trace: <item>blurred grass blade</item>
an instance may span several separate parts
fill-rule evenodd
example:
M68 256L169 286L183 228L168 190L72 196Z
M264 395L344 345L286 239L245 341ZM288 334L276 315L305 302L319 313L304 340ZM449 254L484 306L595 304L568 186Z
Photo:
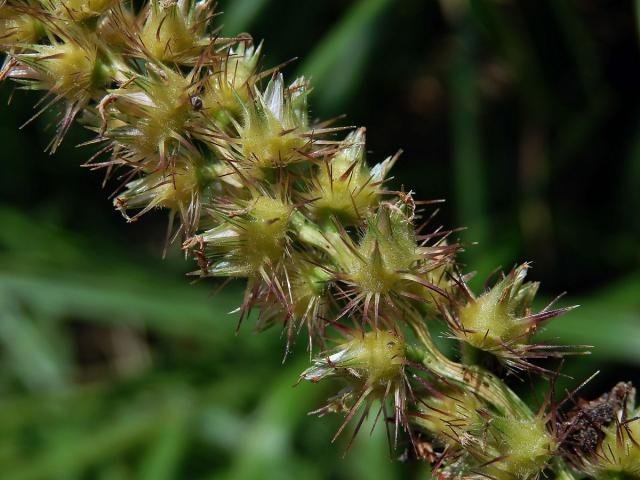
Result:
M374 25L376 21L386 8L392 4L392 0L361 0L354 5L325 37L299 68L298 74L312 78L314 87L318 92L317 97L322 99L322 103L317 107L328 112L334 111L342 102L359 81L368 54L374 46L375 33Z
M593 345L592 356L601 360L624 362L640 366L640 296L640 275L634 275L608 286L607 288L588 296L581 301L576 298L576 303L581 304L581 307L552 322L539 333L537 337L550 343L567 343Z
M497 51L501 53L513 71L517 75L521 90L521 97L526 106L526 111L539 119L545 119L555 100L545 79L543 64L536 54L526 28L522 23L505 13L507 9L499 2L492 0L470 0L472 18L482 27L484 32L495 44Z
M72 438L62 438L42 451L41 455L27 459L28 463L21 467L7 468L2 472L3 478L14 480L46 480L54 478L69 478L102 461L113 458L151 436L161 424L159 420L163 418L162 408L146 408L139 411L133 411L116 417L89 431L80 433Z
M9 365L19 380L27 387L34 390L60 390L68 383L69 375L69 367L56 349L47 339L33 321L21 312L20 306L9 300L0 288L0 341L8 359Z
M573 60L585 95L584 108L579 111L566 114L568 118L562 118L559 123L562 131L558 133L552 156L554 165L563 165L567 160L584 161L583 157L577 154L594 134L602 123L610 109L611 92L607 83L603 81L602 63L597 46L592 33L586 26L574 1L548 2L552 13L556 19L570 54L569 58Z
M624 205L628 211L635 212L640 211L640 188L638 188L640 180L640 113L637 113L634 134L631 139L627 154L625 170L626 176L621 180L622 186L619 190L618 205ZM635 232L640 232L640 215L629 215L628 221ZM630 245L637 245L637 234L630 233Z
M235 35L247 30L258 16L264 7L268 4L268 0L234 0L224 9L224 15L222 20L224 25L224 32L228 35Z
M553 322L537 337L550 343L576 344L591 345L592 356L597 359L613 362L624 362L640 366L640 312L631 310L623 311L613 310L609 307L583 307L575 312Z
M56 226L24 213L14 208L0 204L0 224L4 226L0 231L0 247L10 252L12 257L19 256L22 260L27 259L34 262L48 262L54 261L60 264L73 264L81 260L84 254L91 250L91 246L82 243L71 233L63 230Z
M202 290L187 285L154 283L151 278L148 283L131 285L113 282L107 272L96 271L94 275L67 274L59 273L54 279L43 275L31 275L0 272L0 291L23 300L38 311L53 317L72 315L106 323L139 327L143 326L171 335L195 336L209 342L223 343L233 338L232 332L235 318L226 313L236 307L238 295L233 289L221 292L212 299ZM212 329L212 324L226 324L230 328Z
M585 93L591 98L595 96L601 88L602 74L602 68L595 43L589 30L582 19L573 0L553 1L548 2L552 13L557 21L568 47L571 59L575 62Z
M119 463L112 463L108 464L105 468L100 471L99 476L97 480L133 480L134 478L127 467L124 461Z
M284 479L309 478L312 472L307 471L297 458L291 448L294 429L299 422L306 417L306 413L315 407L317 399L325 393L325 389L305 383L298 384L293 392L294 384L299 375L308 365L308 358L289 364L270 385L270 390L263 393L262 402L258 408L253 424L244 432L245 440L236 452L234 462L225 478L236 480L253 480L259 478L280 478ZM306 471L301 475L301 469ZM211 478L221 478L216 475Z
M177 474L181 460L186 450L190 432L190 422L192 418L191 414L193 407L187 398L175 398L170 401L171 405L161 422L161 429L151 445L149 450L143 460L140 474L137 478L141 480L170 480L176 478L180 478Z
M389 450L388 441L384 424L387 419L379 418L377 424L374 429L375 414L374 410L374 414L369 416L362 425L361 434L354 444L350 453L353 457L352 461L346 466L349 470L349 476L352 478L358 478L370 480L392 480L396 478L404 478L396 474L398 473L391 455L384 454ZM428 478L428 476L424 476L421 478ZM348 436L352 433L348 431Z
M482 147L480 138L479 109L478 74L473 55L474 36L465 19L461 19L458 29L458 41L454 51L449 77L451 88L450 96L451 110L451 146L453 153L457 218L459 224L469 227L472 237L466 240L481 242L483 252L487 253L487 241L488 229L487 222L484 168L482 157ZM482 277L484 272L480 272Z

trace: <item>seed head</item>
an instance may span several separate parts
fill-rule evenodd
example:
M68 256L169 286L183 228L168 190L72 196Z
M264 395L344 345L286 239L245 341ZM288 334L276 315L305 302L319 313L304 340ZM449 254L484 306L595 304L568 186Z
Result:
M250 38L245 38L235 47L229 49L228 55L219 57L213 68L212 74L205 76L202 82L202 88L203 92L201 96L205 113L212 116L227 114L224 112L231 112L232 116L239 116L243 109L243 105L247 105L251 101L250 96L259 59L261 55L261 44L254 48Z
M41 21L23 8L19 8L15 5L3 5L0 1L0 47L7 48L15 47L20 48L20 45L24 45L35 44L39 39L45 35L45 30Z
M103 14L116 3L116 0L39 0L53 16L66 19L72 22L80 22L97 17Z
M349 134L344 141L344 145L335 155L327 157L324 162L319 165L317 175L312 177L309 183L309 197L312 201L309 206L309 210L320 223L325 223L330 219L336 217L344 226L356 225L372 213L372 209L378 204L381 194L381 188L387 174L395 162L396 157L389 157L383 162L370 169L366 164L365 157L365 129L361 128Z
M306 159L304 151L311 141L304 136L309 132L306 101L307 87L305 80L301 78L295 81L289 88L285 88L282 74L276 74L263 92L255 90L255 101L243 104L243 122L237 125L239 136L237 151L245 168L270 168L287 165Z
M347 385L315 413L339 412L346 415L336 438L359 412L354 438L374 403L380 404L373 425L381 418L386 428L395 423L395 445L401 430L406 434L417 458L437 459L434 471L440 479L534 480L553 472L558 480L571 480L565 462L597 479L640 478L639 426L631 388L619 388L593 402L582 404L559 422L548 401L536 416L495 374L484 370L477 357L494 357L509 368L546 373L532 359L566 354L560 347L532 343L533 334L545 322L568 309L531 311L538 284L524 282L528 265L519 266L478 297L471 292L455 258L460 247L446 229L423 233L433 215L421 224L423 202L415 201L411 192L388 190L384 185L397 154L370 168L366 161L365 129L310 122L307 104L310 83L303 78L285 84L281 65L261 72L259 66L261 49L246 35L224 39L213 26L213 0L150 0L144 4L114 0L0 0L0 48L7 56L0 71L0 80L11 77L25 89L45 91L39 113L54 105L62 116L51 149L55 150L75 117L97 136L87 143L101 146L87 164L118 180L114 204L130 222L155 207L168 211L170 227L167 242L181 236L186 254L195 257L200 277L244 277L248 280L240 310L240 322L255 307L258 330L281 324L286 337L285 357L299 332L306 328L310 351L336 344L329 338L343 333L336 346L317 355L300 379L316 382L335 376ZM426 323L443 318L461 344L461 364L439 351Z
M193 64L197 63L203 51L211 45L211 39L207 32L208 18L212 13L213 2L209 1L196 2L188 0L151 0L146 9L140 14L143 18L141 31L139 35L140 49L144 55L148 54L152 58L164 63Z
M340 316L361 308L363 312L363 322L372 321L375 327L384 310L399 312L403 306L433 302L436 295L441 300L447 297L446 292L425 279L425 275L441 266L456 247L442 246L427 247L419 244L412 222L413 209L406 204L404 200L382 204L373 215L369 217L360 241L356 244L345 232L341 237L343 244L340 250L340 267L335 273L336 280L344 284L343 296L349 299Z
M611 391L592 401L579 400L575 408L570 411L560 430L563 452L575 467L591 477L598 479L640 478L640 409L635 408L635 388L629 383L620 382Z
M256 277L269 276L266 272L273 272L283 259L287 248L289 229L289 219L293 209L284 199L256 193L253 199L224 204L224 199L220 200L216 210L211 212L222 221L219 225L203 233L189 243L191 247L203 244L205 254L211 263L206 272L207 275Z
M361 407L363 411L358 422L351 440L352 442L375 400L379 400L380 406L376 419L383 413L387 418L387 401L392 399L393 404L396 442L399 429L409 430L406 413L408 384L404 372L406 361L404 340L397 334L391 331L375 330L367 333L355 332L353 339L316 358L311 367L301 374L301 378L315 383L329 377L336 376L347 381L348 386L336 396L331 398L326 406L312 413L323 415L328 412L346 412L345 420L335 435L334 440L339 436Z
M524 282L529 266L523 263L505 276L493 287L480 296L475 298L466 287L467 303L457 311L457 319L451 311L444 312L452 331L457 338L474 348L494 355L507 366L515 369L540 368L529 362L530 359L564 355L571 352L562 351L563 347L530 344L531 337L543 323L575 307L564 308L552 310L548 307L537 313L533 313L531 306L539 286L538 282Z

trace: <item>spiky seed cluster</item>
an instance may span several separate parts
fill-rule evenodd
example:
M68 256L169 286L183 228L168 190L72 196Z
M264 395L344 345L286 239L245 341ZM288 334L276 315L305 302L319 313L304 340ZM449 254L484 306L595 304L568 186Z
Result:
M381 192L381 187L389 171L397 157L390 157L370 169L367 165L365 159L365 129L361 128L352 132L345 138L342 149L332 157L325 157L316 175L307 180L310 202L309 209L314 219L320 223L330 222L332 218L337 218L344 226L358 225L367 214L375 207L379 200Z
M97 152L86 164L93 169L103 169L116 183L115 205L130 222L154 208L168 211L170 240L181 239L185 251L197 261L199 277L246 277L248 286L240 309L242 318L256 308L258 330L277 324L286 330L287 353L301 330L306 329L312 354L322 350L301 378L315 383L336 376L348 385L317 413L340 412L346 417L336 436L358 417L355 433L377 401L377 419L395 424L395 442L403 431L413 453L434 462L441 478L536 479L552 471L560 478L572 478L571 466L594 478L638 478L638 430L631 393L618 402L604 401L612 412L591 433L589 450L571 448L570 419L558 420L551 400L535 415L478 357L489 354L511 369L545 372L536 359L563 353L556 347L535 344L534 333L546 322L567 309L531 311L538 284L524 282L528 265L519 266L479 296L471 292L455 261L459 246L448 230L425 231L432 217L423 218L424 203L416 202L411 193L391 191L385 184L397 154L370 168L366 161L365 130L311 122L307 107L309 84L303 77L286 83L279 67L260 71L260 51L248 36L224 39L211 24L215 15L210 0L152 0L139 8L118 0L0 0L0 47L6 54L0 77L12 79L24 89L44 91L39 113L51 107L61 118L49 150L55 151L75 117L94 133ZM463 349L463 363L453 362L435 347L426 322L445 321Z
M140 31L138 48L145 54L162 62L169 63L192 64L197 62L203 49L209 48L211 41L207 28L212 2L208 1L194 3L187 1L175 1L152 0L145 7Z
M45 35L45 31L40 20L26 11L19 5L7 5L0 6L0 42L6 45L13 45L22 44L27 45L36 43L39 39Z
M464 348L487 353L496 357L509 368L515 370L535 369L544 372L541 367L530 362L533 358L559 357L571 353L575 354L584 352L567 350L564 346L535 344L531 341L537 330L550 320L574 308L551 309L551 304L536 314L532 310L532 304L539 287L539 282L524 282L529 268L528 263L515 267L508 275L504 276L492 287L477 297L465 287L463 291L466 297L460 308L444 311L444 315L454 336L465 344Z
M640 444L638 440L640 433L640 410L636 405L636 389L629 383L620 382L609 392L592 401L580 400L565 416L560 433L561 447L574 466L591 477L598 479L633 479L640 478Z
M323 415L328 412L346 412L345 420L335 435L334 440L340 435L348 423L358 412L361 406L362 411L352 437L354 438L376 399L380 404L375 422L383 412L385 419L389 417L387 410L387 399L392 403L396 443L400 427L410 434L406 413L406 409L408 382L404 369L406 363L405 352L405 342L399 335L391 331L373 330L367 333L359 332L351 332L355 337L327 352L313 361L313 365L302 374L301 378L315 383L330 376L338 376L347 381L347 387L331 398L326 406L312 413Z
M583 468L586 473L596 478L625 478L636 479L640 478L640 445L637 440L640 436L640 411L630 412L625 410L622 418L607 427L604 433L604 437L598 451Z
M435 445L443 449L445 453L442 461L437 465L440 478L460 478L464 472L475 472L480 478L511 479L535 478L548 466L558 449L558 441L553 431L554 425L549 416L543 411L536 415L524 414L501 414L492 411L492 407L473 392L450 385L439 385L438 389L432 389L431 393L418 400L414 423L433 435Z
M256 89L254 101L243 104L243 121L234 123L240 137L235 145L237 162L244 168L260 170L286 166L293 163L304 161L307 151L312 152L310 148L313 137L309 130L306 105L306 83L304 79L298 79L290 87L285 87L282 74L278 73L263 92Z

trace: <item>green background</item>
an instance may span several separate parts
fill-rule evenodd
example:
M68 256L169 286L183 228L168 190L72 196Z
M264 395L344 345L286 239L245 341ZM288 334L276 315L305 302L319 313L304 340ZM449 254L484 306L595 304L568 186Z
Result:
M640 380L640 62L634 2L594 0L471 1L381 0L338 1L238 0L220 2L225 34L247 31L265 42L265 68L299 57L284 70L289 79L300 73L313 77L312 117L327 118L347 113L341 124L367 126L370 163L404 149L390 185L413 190L420 199L447 198L438 218L443 225L470 227L459 236L470 245L463 257L467 271L477 270L477 286L498 265L508 270L516 261L532 260L531 278L543 281L542 294L548 300L567 289L567 302L583 306L556 321L540 335L544 341L594 345L592 356L567 360L562 388L573 388L596 370L602 371L584 390L584 396L597 395L622 379ZM36 96L0 86L0 479L21 479L359 479L428 478L427 466L396 462L405 446L389 454L383 429L363 433L344 459L345 438L329 444L340 419L308 417L305 413L320 406L335 385L293 385L309 360L302 340L295 355L282 365L283 341L277 329L255 336L249 321L235 337L236 316L227 314L239 304L240 280L217 293L215 283L190 284L184 274L194 268L175 248L161 261L166 215L157 211L128 226L107 200L118 182L102 187L102 173L80 168L91 150L74 146L90 137L79 126L72 130L63 147L53 156L42 153L52 134L49 114L18 131L32 114ZM524 376L508 381L535 405L548 382Z

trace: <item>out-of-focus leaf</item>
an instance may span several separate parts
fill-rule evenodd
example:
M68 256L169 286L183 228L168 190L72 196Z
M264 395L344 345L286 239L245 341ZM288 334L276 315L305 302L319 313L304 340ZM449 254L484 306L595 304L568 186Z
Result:
M551 322L538 336L542 340L552 343L592 345L592 355L600 360L624 362L640 365L640 295L640 276L634 275L581 300L576 298L576 303L582 304L579 308Z
M166 279L173 272L152 271L135 262L133 258L123 259L115 253L99 245L93 245L64 231L3 206L0 210L0 223L9 227L0 230L0 244L7 252L0 251L0 291L5 297L23 301L40 314L50 318L66 316L82 317L108 323L136 326L144 326L171 334L195 335L212 341L227 337L211 327L224 323L233 325L236 317L230 317L227 313L235 308L239 295L238 290L231 287L212 296L209 290L188 285L188 279ZM96 257L95 248L104 253Z
M592 36L587 27L584 23L576 7L575 1L570 0L566 0L561 2L548 2L551 11L561 28L561 31L571 54L571 57L576 64L582 85L586 93L590 96L595 95L601 87L601 64L597 54L595 43Z
M617 201L619 205L626 205L627 202L632 202L627 211L640 211L640 190L638 187L640 176L640 114L636 115L635 133L629 146L629 151L627 155L625 171L626 175L622 182L623 187L620 190L620 196ZM640 232L640 216L636 215L632 215L629 219L630 227L635 228L635 232ZM632 238L637 250L637 237L631 232Z
M263 8L267 5L269 0L234 0L225 8L223 20L224 26L224 32L229 35L235 35L247 30L259 15Z
M358 0L318 45L312 53L308 55L298 70L298 74L307 76L312 78L314 86L318 92L316 96L322 99L322 104L318 107L325 111L330 112L343 102L346 96L358 82L368 54L374 45L375 35L375 22L388 6L392 4L391 0Z
M114 463L116 462L107 464L100 472L98 480L131 480L134 478L131 473L129 469L122 463Z
M0 290L0 342L5 353L10 366L22 383L32 390L60 390L68 383L70 372L70 367L65 360L43 334L45 333L36 326L33 322L6 293Z
M90 247L81 243L78 239L68 232L49 224L40 222L36 219L30 217L24 213L0 204L0 224L4 226L0 231L0 247L23 259L28 257L32 262L41 261L52 261L56 263L69 265L78 262L83 256L83 252L89 251Z
M581 111L570 114L568 118L562 120L560 126L561 130L557 136L557 142L553 149L554 164L563 164L568 159L578 160L576 153L587 143L589 138L601 123L610 109L610 93L608 85L602 81L602 66L593 36L584 23L574 1L548 2L562 33L570 54L570 58L575 62L585 98L584 107Z
M43 450L41 454L32 458L25 459L25 465L9 468L5 468L2 475L13 480L33 480L57 478L65 478L81 472L87 468L121 453L151 436L161 425L159 419L163 418L163 405L153 409L148 407L117 415L96 427L69 438L62 438L54 444Z
M194 407L189 399L176 396L170 400L171 404L161 422L161 428L144 458L138 478L142 480L167 480L178 478L177 474L180 461L188 446L189 436Z
M552 102L552 96L544 77L542 65L532 46L526 30L517 19L509 17L504 13L502 5L492 0L470 0L472 16L483 29L485 33L493 42L497 51L509 62L510 67L517 76L520 83L523 101L527 104L527 113L542 117L547 114Z
M60 274L53 276L0 272L0 291L7 295L23 300L42 314L52 317L71 315L105 323L147 328L173 335L194 336L210 342L223 342L230 335L221 335L220 331L232 331L232 328L212 328L219 325L234 325L235 317L227 315L237 304L238 292L226 289L210 299L203 290L191 288L186 284L156 282L150 277L147 283L113 283L108 272L95 272L91 274Z
M539 337L549 342L568 344L578 344L591 345L592 356L601 360L624 362L640 365L640 311L613 310L607 307L587 306L580 309L574 313L552 322Z
M318 385L311 385L305 382L300 384L293 390L295 380L308 364L308 358L288 365L279 375L276 381L270 383L270 389L263 392L263 399L255 414L255 418L244 433L244 440L236 453L234 462L228 473L221 475L216 474L212 478L221 478L237 480L250 480L264 476L275 479L315 478L320 472L310 470L296 456L292 450L293 429L307 413L315 407L317 401L326 391Z
M461 21L459 28L460 33L451 66L450 77L451 90L450 94L452 143L453 159L455 174L455 196L459 223L469 227L469 232L465 232L468 241L478 241L484 250L488 233L484 171L479 123L479 93L477 88L478 76L473 57L474 36L466 21ZM475 248L466 254L472 258L481 249Z

